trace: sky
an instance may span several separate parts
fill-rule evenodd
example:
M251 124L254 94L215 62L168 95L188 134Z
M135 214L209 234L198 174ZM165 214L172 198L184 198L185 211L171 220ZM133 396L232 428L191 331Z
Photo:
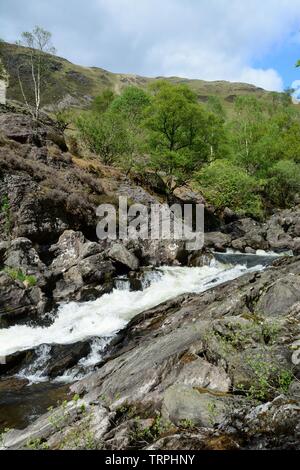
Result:
M207 80L225 80L251 83L269 90L280 91L288 87L296 87L300 99L300 69L295 69L295 63L300 57L300 0L87 0L0 0L0 38L14 43L23 31L31 30L37 24L52 32L54 45L59 55L81 65L102 67L113 72L137 74L147 76L177 76Z

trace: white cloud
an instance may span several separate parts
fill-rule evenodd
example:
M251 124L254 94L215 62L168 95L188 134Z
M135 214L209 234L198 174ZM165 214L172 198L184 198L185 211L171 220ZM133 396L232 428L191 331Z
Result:
M248 83L252 83L260 87L270 91L282 91L284 87L283 81L281 77L277 71L273 69L257 69L249 67L246 67L242 70L239 81Z
M284 86L277 70L262 65L264 57L271 51L290 41L296 41L300 25L300 0L252 0L247 2L243 0L90 0L84 3L79 0L51 0L26 0L26 9L22 8L24 0L1 0L0 25L4 36L10 39L24 29L28 29L36 23L43 25L54 32L54 39L60 54L85 65L97 65L113 71L131 72L146 75L175 75L212 80L246 81L268 89L279 90Z
M258 59L263 63L263 56L284 42L300 28L300 0L252 0L248 2L237 0L179 0L141 0L137 2L133 0L97 0L115 26L127 40L130 54L130 45L137 51L141 45L144 52L138 72L154 75L174 75L211 80L224 79L234 81L245 81L270 90L283 90L283 81L278 72L271 68L257 68L253 65Z

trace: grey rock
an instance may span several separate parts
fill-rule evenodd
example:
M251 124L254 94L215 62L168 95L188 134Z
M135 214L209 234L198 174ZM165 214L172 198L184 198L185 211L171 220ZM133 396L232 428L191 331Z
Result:
M129 269L134 270L138 269L139 265L139 261L137 257L125 248L124 245L120 244L115 244L108 250L108 255L112 260L117 262Z
M226 412L226 408L229 404L229 400L224 397L218 397L207 392L206 393L202 393L196 389L185 385L173 385L165 391L162 407L162 414L165 419L168 419L175 424L180 425L184 420L191 421L193 424L205 427L213 427L216 425L221 423L225 418Z

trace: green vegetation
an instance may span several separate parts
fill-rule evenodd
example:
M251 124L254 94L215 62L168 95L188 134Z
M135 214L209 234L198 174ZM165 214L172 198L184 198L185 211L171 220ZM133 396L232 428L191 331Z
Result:
M158 80L151 83L147 90L130 85L118 96L107 89L94 100L90 111L82 113L75 121L79 137L92 153L96 153L105 164L114 164L130 171L141 173L149 169L163 177L170 193L175 187L188 182L221 212L228 207L240 215L249 216L259 219L265 217L265 207L290 207L300 191L300 113L292 103L289 93L270 93L259 98L245 95L236 98L230 113L225 110L221 100L215 96L209 97L206 104L200 104L197 94L185 84L171 84L165 80Z
M259 194L261 182L251 175L244 169L236 164L228 160L217 160L206 166L199 172L195 176L195 186L200 187L209 202L213 204L217 209L221 210L227 207L234 209L237 214L242 215L250 214L258 218L262 217L262 201Z
M242 384L238 384L237 389L243 392L248 398L261 401L265 401L273 397L277 394L286 394L294 378L294 376L291 371L281 368L270 361L266 361L262 355L256 354L256 355L247 357L246 363L249 367L254 377L252 384L248 387L246 387Z
M158 413L153 420L151 425L147 427L142 426L140 422L140 417L135 418L134 426L134 430L132 432L130 436L131 445L136 446L142 446L147 445L158 439L171 428L171 423L166 421L162 419L161 415Z
M164 80L109 73L102 69L79 67L51 54L51 34L39 27L31 33L25 33L23 39L28 47L19 47L4 43L0 44L0 56L10 76L9 96L15 99L27 98L28 102L35 103L37 112L42 105L59 103L62 98L72 110L57 107L58 111L53 114L62 130L68 129L70 123L75 124L76 136L73 127L69 139L73 144L76 154L83 144L106 164L120 166L127 172L143 173L148 169L162 177L170 194L176 186L188 183L203 193L204 197L221 212L227 207L239 214L260 219L266 215L266 211L276 207L284 208L292 206L300 190L300 107L293 104L290 89L283 93L268 92L250 85L182 79L175 77ZM32 78L25 65L34 61L47 64L47 85L32 93ZM45 49L35 46L35 38L40 36L44 40ZM93 98L91 103L86 99L87 95Z
M37 281L36 277L32 275L26 275L21 269L7 268L9 267L5 268L4 267L4 271L11 276L12 279L20 281L20 282L28 284L28 286L32 287L36 285Z

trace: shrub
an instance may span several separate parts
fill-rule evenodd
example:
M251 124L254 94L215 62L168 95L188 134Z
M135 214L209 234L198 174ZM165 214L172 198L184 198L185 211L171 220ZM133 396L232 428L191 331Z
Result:
M259 194L260 186L260 182L253 177L247 174L245 170L230 162L225 160L216 160L201 170L195 177L198 185L209 203L213 204L218 210L223 210L226 206L241 215L247 215L259 218L262 216L262 202Z
M77 119L76 123L80 136L91 152L95 153L100 156L105 164L110 164L114 162L122 155L129 152L130 144L126 130L122 118L116 114L111 112L108 112L100 116L94 113L87 113L81 116Z
M269 173L269 178L267 184L267 194L272 203L281 207L288 207L292 205L296 195L300 190L300 165L292 161L286 160L280 160L272 167Z

